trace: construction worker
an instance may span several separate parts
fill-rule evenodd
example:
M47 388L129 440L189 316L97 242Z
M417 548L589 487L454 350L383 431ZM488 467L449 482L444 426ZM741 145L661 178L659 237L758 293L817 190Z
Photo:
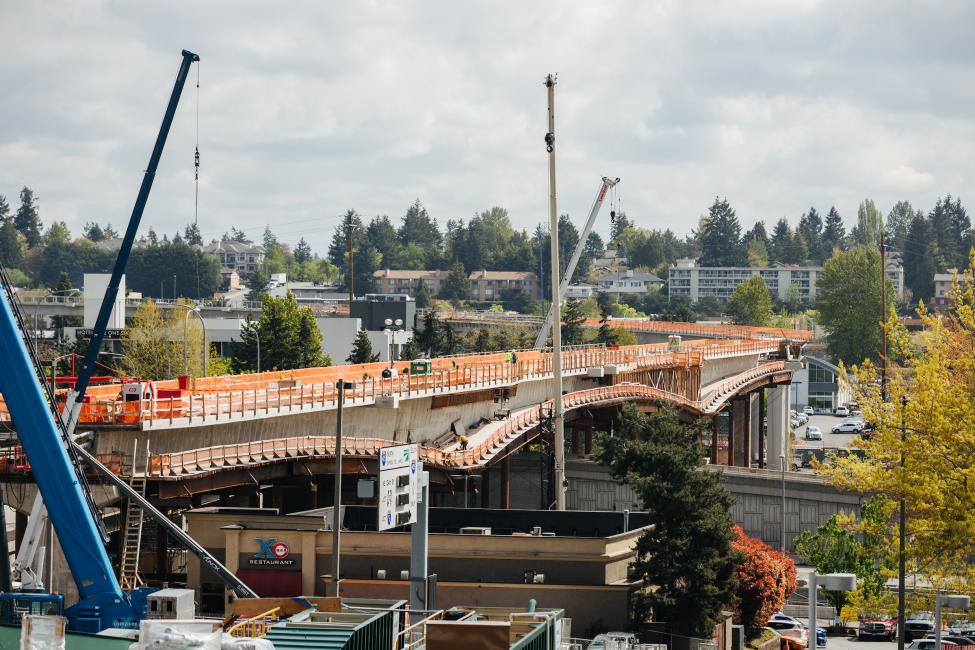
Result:
M461 450L466 452L468 445L468 439L466 435L462 434L458 434L457 438L457 442L458 442Z

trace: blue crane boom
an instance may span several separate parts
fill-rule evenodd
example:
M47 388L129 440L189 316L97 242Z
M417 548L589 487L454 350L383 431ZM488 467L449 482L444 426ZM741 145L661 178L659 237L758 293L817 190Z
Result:
M77 421L82 399L103 339L108 321L175 113L191 64L200 58L194 53L184 50L174 86L98 317L75 390L76 399L67 403L68 425L61 420L52 399L42 388L31 349L25 341L16 306L5 276L1 278L4 290L0 291L0 389L31 465L33 474L79 591L80 601L66 612L73 628L94 631L135 619L135 613L129 598L121 589L106 552L97 517L68 435Z

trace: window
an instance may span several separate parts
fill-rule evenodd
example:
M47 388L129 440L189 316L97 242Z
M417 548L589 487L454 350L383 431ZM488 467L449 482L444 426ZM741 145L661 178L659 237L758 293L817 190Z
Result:
M835 383L835 376L831 371L816 364L810 363L808 370L809 381L815 383Z

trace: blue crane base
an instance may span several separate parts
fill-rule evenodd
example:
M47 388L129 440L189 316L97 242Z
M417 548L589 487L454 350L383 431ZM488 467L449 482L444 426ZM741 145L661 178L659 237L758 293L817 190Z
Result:
M142 597L142 611L138 612L131 601L119 599L109 594L95 594L65 609L64 614L71 630L89 633L97 633L104 629L112 627L129 629L138 627L140 620L145 617L145 596Z

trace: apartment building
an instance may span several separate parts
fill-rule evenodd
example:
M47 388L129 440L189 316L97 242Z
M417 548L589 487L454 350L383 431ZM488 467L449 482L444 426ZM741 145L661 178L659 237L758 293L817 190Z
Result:
M531 296L537 293L537 277L535 273L529 272L490 271L484 270L472 272L469 276L471 284L471 299L482 301L500 300L503 293L509 290L515 290Z
M385 294L407 294L411 296L415 296L417 286L422 279L430 294L434 296L439 293L442 283L446 278L449 272L442 270L395 270L385 269L374 272L373 276L376 283L376 293Z
M534 295L537 291L537 274L526 272L490 271L483 270L472 272L469 276L471 287L471 299L482 301L499 300L503 292L510 289L519 290L529 295ZM374 272L377 293L390 294L407 294L414 297L419 280L423 280L432 296L436 296L440 291L442 284L447 277L449 271L439 270L395 270L385 269Z
M263 262L266 253L262 246L253 244L234 241L215 241L201 248L203 253L218 257L222 267L221 271L225 281L229 281L231 273L235 272L240 276L255 272Z
M696 302L703 297L711 297L726 301L741 283L756 275L762 278L774 298L785 300L789 297L790 285L797 285L802 302L811 302L817 298L816 286L823 267L786 265L778 265L763 268L741 267L698 267L695 260L685 258L677 261L669 270L669 293L671 297L683 295ZM892 261L887 264L887 274L893 284L896 296L902 299L904 288L904 271L898 262Z

